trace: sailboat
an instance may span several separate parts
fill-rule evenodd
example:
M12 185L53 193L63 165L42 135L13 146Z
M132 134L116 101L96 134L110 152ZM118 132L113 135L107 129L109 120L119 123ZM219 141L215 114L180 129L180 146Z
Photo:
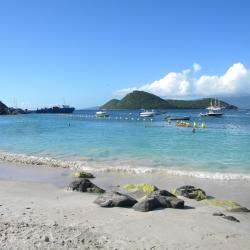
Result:
M211 98L210 106L206 108L209 111L205 113L200 113L201 118L202 117L206 116L205 117L213 116L214 117L218 117L223 115L223 113L219 111L221 111L220 101L219 103L219 101L217 102L215 98L214 102L214 106L212 100Z

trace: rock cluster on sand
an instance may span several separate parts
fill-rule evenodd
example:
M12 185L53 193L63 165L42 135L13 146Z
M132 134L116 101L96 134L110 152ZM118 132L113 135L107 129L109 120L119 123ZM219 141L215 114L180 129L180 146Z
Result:
M170 192L166 190L159 190L156 186L149 184L130 184L123 186L127 191L131 191L131 195L127 194L123 194L119 192L113 191L107 192L94 184L86 178L80 178L70 183L69 188L74 191L94 193L98 193L100 194L93 203L95 203L102 207L124 207L128 208L132 207L135 211L146 212L151 211L157 209L169 208L180 209L184 209L184 200L177 198L176 194L187 198L194 199L198 201L202 200L209 204L221 206L231 212L250 212L247 208L241 206L237 203L232 201L212 199L208 201L206 193L202 189L191 186L182 186L174 190L174 192ZM225 219L237 222L239 222L239 220L232 216L227 216L220 212L212 214L215 216L219 216ZM88 178L92 178L92 174L84 172L77 172L76 177L85 176L91 176ZM143 196L139 197L131 197L138 191L142 192Z
M207 199L207 195L206 195L205 191L199 188L197 188L193 186L185 185L187 186L182 186L174 190L174 194L178 195L183 196L190 199L194 199L198 201L202 200Z
M95 193L103 193L106 191L97 186L87 179L82 179L81 177L81 179L74 181L69 184L69 189L70 189L74 191L84 192Z
M134 210L137 211L145 212L154 210L160 208L184 208L184 201L180 199L179 199L169 192L165 190L158 190L141 199L143 200L138 201L130 196L126 194L122 194L118 192L108 192L100 195L94 202L102 207L133 207Z
M138 202L133 198L128 195L119 193L120 192L106 192L98 197L94 202L102 207L131 207L135 204Z

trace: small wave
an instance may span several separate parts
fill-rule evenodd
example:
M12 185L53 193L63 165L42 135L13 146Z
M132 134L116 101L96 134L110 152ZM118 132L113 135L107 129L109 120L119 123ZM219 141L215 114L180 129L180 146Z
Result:
M243 180L250 181L250 174L240 173L229 173L217 172L197 171L160 168L146 167L116 166L120 163L115 162L111 167L110 162L105 164L106 163L95 162L91 159L92 160L82 158L81 160L77 161L70 161L54 159L49 157L40 157L22 154L16 154L10 153L0 152L0 161L23 164L36 165L42 165L48 167L53 167L68 168L74 170L79 170L95 172L112 173L117 173L140 174L152 174L157 173L170 175L175 176L182 176L199 178L203 179L226 180Z

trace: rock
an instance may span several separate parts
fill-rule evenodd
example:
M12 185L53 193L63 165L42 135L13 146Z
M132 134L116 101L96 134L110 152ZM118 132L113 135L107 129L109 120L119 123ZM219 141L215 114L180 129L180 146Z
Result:
M119 193L120 192L108 192L99 196L94 202L102 207L131 207L135 204L138 202L133 198L128 195Z
M224 216L226 215L220 212L215 212L214 211L213 216Z
M49 242L50 241L48 236L45 236L44 239L45 242Z
M183 196L187 198L194 199L198 201L202 200L207 199L207 197L206 193L202 189L194 187L195 186L181 186L175 190L175 194L178 195Z
M158 202L159 203L159 207L164 208L172 208L171 202L166 198L170 198L169 197L158 195L154 196L147 197L149 198L155 198Z
M79 178L88 178L86 179L90 178L94 178L96 177L92 174L84 171L79 171L74 173L73 172L73 176Z
M209 204L222 207L226 209L229 212L250 212L250 210L248 208L244 207L237 203L233 201L227 200L208 199L207 199L202 202Z
M150 184L140 183L142 184L128 184L123 186L123 188L127 191L135 191L139 190L143 191L144 194L149 194L159 189L155 186Z
M87 179L82 179L81 177L81 179L74 181L69 184L69 188L74 191L84 192L97 193L104 193L105 191L97 186Z
M161 207L168 208L184 208L184 201L180 199L179 199L174 195L166 190L158 190L154 192L147 196L149 199L149 197L153 198L153 197L157 199L161 205Z
M157 190L151 193L152 196L157 196L158 195L172 197L177 197L175 195L171 193L166 190Z
M236 218L233 216L224 216L221 218L226 219L231 221L238 222L239 224L240 221Z
M145 198L145 199L135 204L133 207L135 211L146 212L151 211L153 210L161 207L161 205L157 199L153 197L148 197L150 198Z
M166 197L166 199L170 202L171 206L171 208L179 209L183 209L184 207L184 200L178 198L172 197Z

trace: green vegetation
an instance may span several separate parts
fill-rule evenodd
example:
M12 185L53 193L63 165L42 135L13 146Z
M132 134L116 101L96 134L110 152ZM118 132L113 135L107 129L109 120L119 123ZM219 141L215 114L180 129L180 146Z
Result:
M141 191L145 194L149 194L159 189L153 185L149 184L142 183L140 184L128 184L123 186L124 189L128 191L134 190L135 191Z
M112 99L101 107L105 109L194 109L207 108L210 104L212 98L207 98L196 100L165 100L155 95L142 91L134 91L128 94L120 100L116 99ZM220 100L220 105L228 109L238 109L234 106Z
M191 194L190 192L189 197L191 199L196 199L194 200L200 201L206 199L207 199L207 197L204 191L199 189L196 190L194 190Z
M249 212L250 210L246 209L248 208L243 207L239 204L233 201L229 200L223 200L211 199L207 199L203 201L205 202L205 203L222 207L226 209L227 211L232 212Z
M82 171L77 172L73 173L73 176L79 178L95 178L93 174L86 172Z

